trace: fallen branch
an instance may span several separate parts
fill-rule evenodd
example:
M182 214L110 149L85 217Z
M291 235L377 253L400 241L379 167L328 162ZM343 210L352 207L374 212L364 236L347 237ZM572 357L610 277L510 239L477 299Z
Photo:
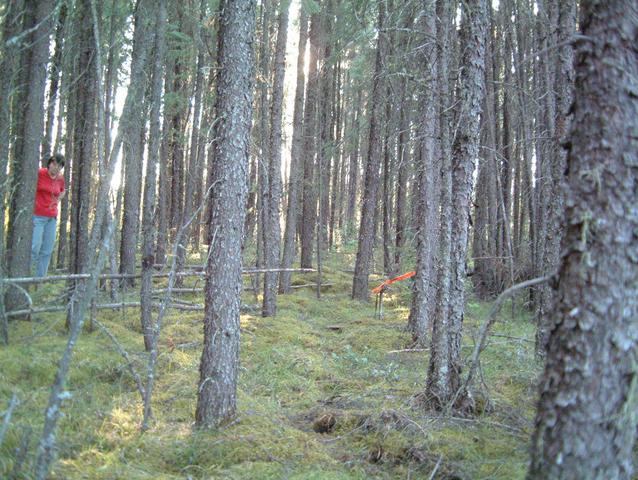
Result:
M94 319L94 323L106 334L115 346L119 353L123 356L126 361L127 368L134 379L136 383L139 392L143 400L145 395L144 388L142 384L141 379L133 367L132 361L127 352L123 347L117 340L113 334L107 329L108 328L96 319Z
M402 353L421 352L428 351L431 349L427 348L417 348L413 349L404 349L388 351L387 354L396 353Z
M52 306L50 307L37 307L29 309L17 310L5 313L7 317L44 313L48 313L65 311L69 308L66 306ZM141 306L141 302L123 302L99 304L94 305L96 309L114 309L133 308ZM204 309L204 305L199 304L185 305L176 304L172 303L170 307L176 310L193 311L199 311ZM156 302L152 304L152 308L160 308L161 304Z
M497 298L492 306L488 315L481 326L479 333L479 340L476 344L473 353L467 377L464 383L455 396L454 401L450 403L453 405L461 391L467 391L470 386L477 368L480 354L486 346L488 333L490 328L496 321L496 316L505 300L510 296L519 290L539 284L543 283L549 280L553 275L540 277L525 281L510 287L501 293Z
M0 279L0 282L14 284L36 284L63 281L87 279L90 278L91 274L69 274L65 275L54 275L43 277L21 277ZM241 271L243 275L248 275L264 273L288 271L288 272L305 273L315 272L317 270L310 268L301 268L297 269L254 269ZM98 275L98 279L130 279L141 278L142 273L128 274L120 273L114 274L109 273ZM206 272L201 270L184 270L186 271L176 272L174 275L181 277L197 276L199 277L206 276ZM166 278L170 276L170 272L158 272L152 274L152 278Z
M13 411L18 404L18 398L16 393L13 394L8 407L4 414L4 418L2 426L0 429L0 445L2 445L5 436L8 429Z

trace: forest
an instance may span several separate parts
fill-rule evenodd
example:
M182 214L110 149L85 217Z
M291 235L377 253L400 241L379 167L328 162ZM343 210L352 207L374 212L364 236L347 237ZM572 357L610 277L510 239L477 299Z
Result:
M0 477L10 479L124 478L341 479L636 479L638 413L638 3L625 0L0 0Z

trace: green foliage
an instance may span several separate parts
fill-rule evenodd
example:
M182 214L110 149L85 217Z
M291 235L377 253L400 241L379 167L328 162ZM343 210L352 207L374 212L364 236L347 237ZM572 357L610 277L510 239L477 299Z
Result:
M344 252L328 254L323 282L331 283L317 300L314 288L299 289L278 298L279 314L273 318L242 314L241 364L238 391L239 414L235 422L216 431L193 430L202 336L202 313L174 312L166 319L160 345L151 430L141 435L142 404L124 360L103 332L84 333L78 343L67 388L71 396L63 403L63 416L58 433L58 457L50 478L141 479L151 478L314 479L427 478L438 463L437 477L515 479L524 477L535 393L534 383L538 370L533 351L533 328L528 313L504 307L492 341L481 358L483 378L490 392L477 391L477 402L485 406L483 413L475 418L453 418L422 410L413 399L424 387L428 358L428 351L406 351L410 335L405 331L410 299L409 283L395 284L385 297L385 317L375 318L373 305L350 300L351 274L343 272L354 260L351 247ZM26 466L32 461L57 363L66 342L63 314L39 315L33 322L10 322L12 345L0 350L0 410L4 409L15 391L21 399L0 452L0 478L12 471L17 449L27 431L32 431ZM146 363L137 309L99 312L99 318L130 354L134 369L144 377ZM480 321L486 315L490 305L469 299L462 356L469 356ZM337 420L329 433L313 432L313 421L328 413ZM58 287L46 287L35 294L37 302L56 294ZM294 274L295 284L311 283L317 274ZM187 294L183 299L200 303L201 295ZM247 291L244 305L256 301ZM133 299L138 292L131 292L124 297ZM371 287L381 280L372 276ZM192 279L185 286L196 285Z

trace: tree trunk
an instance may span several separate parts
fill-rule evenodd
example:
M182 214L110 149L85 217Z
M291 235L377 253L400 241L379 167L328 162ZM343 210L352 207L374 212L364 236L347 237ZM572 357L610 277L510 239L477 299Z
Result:
M449 306L435 316L433 326L431 353L426 390L426 396L435 408L443 408L454 399L460 384L460 340L464 311L464 296L469 216L473 174L479 146L479 122L484 93L484 61L487 24L487 6L485 0L474 0L464 3L462 13L461 44L461 72L459 90L459 118L455 123L459 126L452 147L452 175L451 218L441 228L449 230L449 245L447 235L442 235L441 248L445 253L440 256L442 274L449 277L449 293L442 291L443 296L449 295ZM446 287L442 281L440 288Z
M32 230L32 218L39 162L40 146L44 124L44 93L46 81L46 68L49 56L49 37L54 23L53 0L43 0L37 3L27 2L25 6L23 32L26 36L27 50L22 54L25 84L18 87L23 89L23 93L18 93L21 99L18 105L18 112L23 115L23 120L17 123L18 127L12 175L12 184L15 188L9 211L9 226L7 244L7 272L10 277L27 276L30 269ZM7 311L15 308L20 302L21 294L13 295L14 290L10 288L7 300Z
M155 31L154 55L150 96L150 120L147 165L144 186L144 194L142 222L142 272L140 296L141 308L141 324L146 352L150 352L157 340L152 329L152 275L155 262L155 247L156 227L155 223L157 171L161 140L160 133L160 112L166 47L165 34L167 13L166 0L161 0L157 8Z
M572 97L573 71L573 61L572 46L567 42L575 30L576 12L575 1L565 0L559 3L558 35L556 41L559 46L555 70L554 87L556 94L555 117L553 135L550 141L547 160L551 162L547 170L550 175L549 183L552 197L547 209L548 214L542 262L543 275L553 273L558 267L560 259L560 247L564 222L564 213L565 209L562 180L566 165L566 156L561 146L562 141L567 129L567 116ZM536 348L539 354L544 355L551 328L551 319L556 299L553 291L547 284L539 287L538 296Z
M638 113L637 85L638 63L634 42L638 34L638 10L634 1L612 2L581 1L580 24L583 34L576 48L573 119L568 146L567 165L567 223L557 289L558 302L553 317L555 323L551 333L537 414L529 479L626 479L633 478L632 458L636 431L636 358L638 335L638 267L637 217L638 147L636 136Z
M297 61L297 81L295 94L293 118L293 135L292 139L288 195L288 200L284 238L283 256L281 265L283 269L291 268L295 254L295 240L297 229L297 220L300 207L300 196L303 192L301 181L301 176L303 164L302 153L303 141L304 93L305 75L304 70L306 46L308 34L307 24L308 20L307 14L301 7L299 23L299 51ZM283 271L280 275L279 293L289 293L291 284L291 273Z
M184 203L181 220L177 228L182 230L181 245L177 250L177 269L180 270L184 268L186 253L191 239L192 225L191 218L197 208L195 201L197 189L197 182L201 183L201 179L203 171L202 164L203 159L199 157L200 129L200 122L202 107L202 98L204 86L204 78L203 71L205 59L205 46L201 37L202 24L204 20L206 7L204 0L200 0L198 20L194 32L194 42L197 53L193 105L193 111L189 161L188 162L185 187ZM179 276L175 284L181 287L183 278Z
M77 81L73 93L76 103L73 135L72 178L71 226L73 242L70 246L70 269L72 273L84 273L84 269L88 260L89 222L89 213L91 209L91 194L92 172L94 165L97 88L98 77L95 67L95 47L93 23L85 20L90 17L91 7L89 0L83 0L77 4L76 21L79 31L79 52L78 72L82 72Z
M379 184L379 173L382 142L380 128L383 122L382 101L382 93L384 89L382 77L383 65L385 58L385 35L380 35L377 44L375 65L371 97L371 106L368 153L366 162L365 185L361 215L358 246L353 283L352 298L367 301L369 298L368 279L372 262L375 229L374 220ZM377 27L379 31L383 30L385 19L385 4L381 1L378 5L379 10L377 22Z
M350 239L354 233L355 213L359 180L359 144L361 133L362 97L361 90L358 89L355 103L356 109L352 127L354 142L350 155L348 175L348 201L346 213L346 238Z
M51 60L49 76L49 88L47 98L46 120L43 140L41 158L47 158L53 153L51 149L53 136L53 122L55 115L55 107L58 100L58 90L62 63L63 41L66 27L67 9L67 5L62 3L60 10L55 31L55 50Z
M121 244L120 249L120 273L135 274L136 256L139 233L142 175L142 139L145 133L146 125L144 113L146 109L142 100L132 115L128 129L125 133L125 153L124 158L126 163ZM144 92L149 79L149 63L148 58L151 49L152 31L155 16L151 14L151 7L150 0L138 0L136 5L134 41L132 56L132 66L135 61L136 69L131 68L131 77L135 82L139 82L139 87ZM133 281L129 279L128 284L133 285Z
M431 322L430 313L434 304L433 273L437 270L433 267L434 253L437 244L438 232L436 214L440 208L435 176L443 168L436 159L438 152L436 143L437 131L436 125L437 114L435 94L438 90L437 61L437 44L429 41L423 50L422 71L427 72L420 98L419 131L417 176L419 180L418 195L415 199L418 204L416 260L416 270L410 314L408 322L408 329L412 334L414 343L421 346L425 344ZM436 9L436 0L429 0L423 4L422 28L427 38L437 38ZM443 26L442 35L446 32L447 26ZM443 46L446 37L441 37Z
M310 44L310 51L308 75L304 113L304 124L303 135L304 139L303 154L304 164L303 187L303 196L301 234L301 268L312 268L313 242L316 219L317 201L314 185L314 172L316 148L315 140L316 130L316 116L319 91L318 61L320 53L321 20L319 15L315 13L311 15L311 23L309 36Z
M264 243L265 265L266 269L275 269L279 267L280 259L281 230L280 223L280 205L282 193L281 174L281 154L284 86L285 66L285 59L290 1L283 0L280 2L275 57L275 66L270 117L270 146L269 150L268 195ZM262 311L263 317L276 315L277 273L272 272L264 274L264 289Z
M242 286L241 273L242 264L241 255L246 208L248 156L251 123L253 62L252 58L255 1L225 0L221 6L221 12L218 53L219 57L219 76L217 85L216 110L219 120L215 125L216 153L212 179L220 184L211 192L212 220L209 228L212 241L208 258L206 288L206 307L204 319L204 347L201 360L196 419L196 426L214 428L230 420L236 413L236 392L239 363L239 311Z

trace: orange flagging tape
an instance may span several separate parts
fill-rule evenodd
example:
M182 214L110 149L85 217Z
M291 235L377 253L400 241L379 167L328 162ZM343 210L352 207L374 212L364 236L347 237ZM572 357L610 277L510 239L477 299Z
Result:
M387 280L377 287L373 288L371 292L377 294L386 289L384 288L395 282L401 281L414 276L417 273L414 271L410 271L412 272L409 272L399 276L392 279Z

